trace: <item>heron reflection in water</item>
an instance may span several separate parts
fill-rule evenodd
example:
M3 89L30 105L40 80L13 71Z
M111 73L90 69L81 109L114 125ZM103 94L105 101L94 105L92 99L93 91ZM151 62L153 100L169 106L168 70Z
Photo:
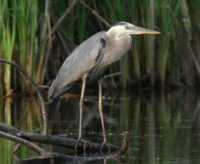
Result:
M52 83L49 90L48 95L48 100L52 101L57 98L61 95L69 90L77 80L82 79L82 86L80 100L79 105L80 109L79 122L79 132L78 141L82 140L81 139L82 129L82 114L83 108L82 110L85 88L86 84L86 80L91 81L98 79L99 75L101 75L108 66L113 63L117 61L130 49L132 44L132 40L131 35L152 34L159 34L160 32L139 27L136 26L127 22L119 22L113 26L107 31L102 31L97 33L86 40L79 45L66 59L59 70L57 75L55 79ZM98 80L99 93L99 97L98 106L101 120L103 135L103 144L107 143L106 142L105 128L104 125L102 107L102 86L101 79Z

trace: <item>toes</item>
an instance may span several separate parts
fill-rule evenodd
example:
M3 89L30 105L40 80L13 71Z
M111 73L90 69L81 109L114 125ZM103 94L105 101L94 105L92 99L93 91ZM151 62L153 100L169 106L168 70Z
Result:
M80 139L78 139L74 148L75 153L78 149L79 144L82 144L82 140Z
M107 147L106 141L103 141L103 142L100 147L101 152L104 148L105 147Z

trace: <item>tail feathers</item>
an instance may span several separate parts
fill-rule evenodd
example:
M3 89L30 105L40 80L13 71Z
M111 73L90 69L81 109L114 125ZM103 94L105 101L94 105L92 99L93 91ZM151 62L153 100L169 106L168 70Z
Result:
M48 94L48 100L51 101L56 100L60 96L66 92L70 89L72 85L68 85L64 87L60 88L59 88L56 86L54 81L53 81L50 87Z
M57 98L59 96L55 96L55 93L54 93L57 89L53 89L55 90L52 94L50 91L48 94L48 100L51 102Z
M56 96L54 96L57 89L57 87L55 85L55 80L54 80L51 85L48 92L48 99L49 101L53 101L55 98L54 97Z

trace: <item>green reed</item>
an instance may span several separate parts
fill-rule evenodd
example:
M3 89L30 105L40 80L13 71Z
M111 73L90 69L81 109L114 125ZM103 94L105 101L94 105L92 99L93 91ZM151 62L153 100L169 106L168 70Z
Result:
M3 0L2 1L1 3L4 5L1 5L0 9L2 13L0 15L1 15L0 20L1 24L0 33L1 38L0 36L0 56L5 58L10 61L12 59L13 53L14 45L16 34L15 24L14 22L16 21L15 17L11 17L11 16L9 13L9 4L7 1ZM6 83L6 90L10 90L11 84L11 67L9 66L5 66L4 77L3 77L5 82L6 81L9 83Z
M31 1L15 0L10 3L2 0L0 13L1 17L0 20L2 23L0 30L1 37L0 40L1 57L5 58L9 61L14 60L20 64L31 76L35 77L36 72L38 67L38 62L42 58L42 54L38 54L38 44L37 37L36 33L38 28L39 23L38 20L38 16L37 1ZM12 76L10 66L5 66L6 70L4 74L6 86L11 86L11 78ZM19 80L24 84L24 79ZM22 90L25 85L21 85ZM9 87L7 87L6 91L9 91Z
M38 66L38 62L40 61L40 56L36 53L38 53L36 47L38 46L37 43L36 32L38 27L37 12L37 1L30 1L16 0L18 1L13 1L13 8L17 22L16 21L17 39L16 44L18 52L16 54L16 60L19 60L19 62L22 66L31 76L35 77ZM22 89L25 90L25 88Z
M168 7L170 6L170 1L166 1L168 0L164 1L158 1L157 6L157 12L160 13L157 18L159 23L159 27L160 27L162 33L160 37L158 42L159 46L158 56L157 65L158 71L160 78L161 82L161 86L164 86L166 76L165 76L167 69L167 63L169 58L170 44L170 40L172 35L173 29L173 23L174 17L177 15L173 15L173 11L172 8Z

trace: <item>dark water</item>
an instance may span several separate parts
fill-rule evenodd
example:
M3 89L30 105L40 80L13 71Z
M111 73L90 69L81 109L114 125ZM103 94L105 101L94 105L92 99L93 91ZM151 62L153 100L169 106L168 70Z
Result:
M172 163L200 163L200 96L190 91L181 91L168 94L164 93L157 95L127 95L123 93L105 96L103 101L104 117L106 128L107 141L117 145L122 145L123 132L127 131L130 135L130 142L126 154L122 157L121 162L128 163L161 163L165 164ZM4 122L25 131L32 132L40 132L42 128L42 120L39 101L36 97L25 97L21 97L1 99L0 108L1 113L0 118L1 122ZM48 110L48 122L50 133L55 134L63 134L70 138L77 138L78 134L79 106L78 107L79 97L76 98L64 99L57 103L50 106ZM101 124L98 112L97 97L86 96L83 111L83 138L96 142L102 142ZM12 152L15 147L15 143L0 138L0 163L12 163L20 159L25 159L36 156L34 152L22 146L13 154ZM70 151L63 148L40 145L47 149L60 152L66 154ZM118 163L120 162L116 160L105 160L98 163Z

